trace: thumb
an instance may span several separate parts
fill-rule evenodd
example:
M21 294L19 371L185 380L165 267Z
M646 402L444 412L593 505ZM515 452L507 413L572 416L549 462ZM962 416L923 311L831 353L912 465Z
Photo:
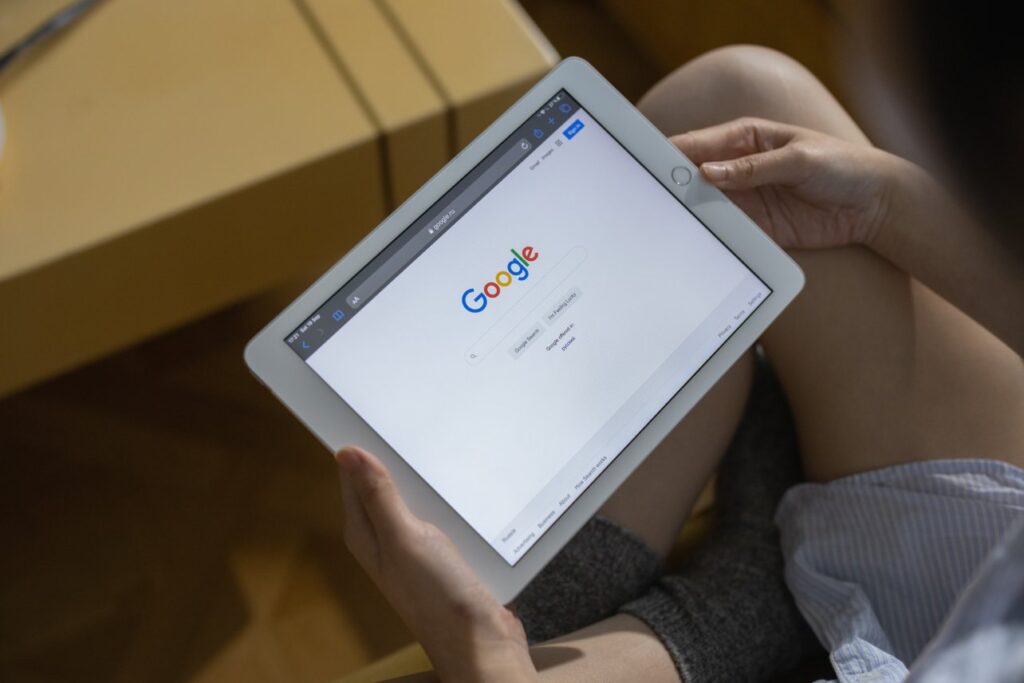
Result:
M408 511L389 473L382 463L369 453L356 447L347 447L338 453L337 460L348 479L352 490L358 498L367 519L378 537L393 535L406 525Z
M726 190L744 190L772 184L787 185L797 184L807 178L809 166L803 154L792 147L789 146L760 153L754 154L727 161L706 162L699 167L703 176L718 188Z

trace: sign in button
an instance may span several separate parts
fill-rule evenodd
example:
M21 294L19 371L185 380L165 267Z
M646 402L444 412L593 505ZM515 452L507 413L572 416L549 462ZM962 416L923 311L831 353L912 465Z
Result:
M566 138L571 139L576 135L584 128L584 123L579 119L577 119L564 130L564 134Z

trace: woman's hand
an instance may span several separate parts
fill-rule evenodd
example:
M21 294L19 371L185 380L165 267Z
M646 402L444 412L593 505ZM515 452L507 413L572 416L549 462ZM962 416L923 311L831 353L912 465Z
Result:
M438 528L415 517L403 502L392 479L382 463L366 451L350 447L339 452L336 457L340 467L345 509L345 539L348 547L423 646L442 681L477 681L528 680L536 675L521 624L510 611L497 602L459 555L454 545Z
M854 144L808 129L755 118L743 118L724 124L672 137L673 143L699 167L703 176L723 191L750 216L781 246L789 248L821 248L857 244L872 244L887 220L894 193L900 180L913 165L906 161L870 146Z
M779 245L788 248L822 248L863 244L974 318L1020 354L1024 353L1024 322L1015 305L1024 293L1019 260L963 209L950 192L916 164L869 146L849 143L809 129L753 118L746 118L676 136L671 141L699 167L703 176L724 192L759 224Z

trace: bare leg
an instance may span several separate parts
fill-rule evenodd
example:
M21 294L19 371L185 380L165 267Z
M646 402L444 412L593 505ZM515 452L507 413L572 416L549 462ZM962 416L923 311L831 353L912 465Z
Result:
M793 408L806 469L813 479L828 480L852 473L917 460L963 457L993 457L1024 466L1024 368L1019 357L973 320L868 249L848 248L792 253L807 275L807 289L768 331L763 340ZM850 117L810 73L788 57L759 47L721 49L691 62L657 86L641 103L650 117L669 135L747 115L758 116L812 128L852 141L870 144Z
M709 480L735 432L749 391L753 368L753 356L748 353L736 363L605 504L600 513L641 537L649 546L664 557L672 547L702 490Z
M639 103L640 110L668 136L747 115L791 122L867 144L867 139L828 91L799 64L776 52L760 48L738 47L715 51L688 63L658 84ZM715 387L603 507L602 514L637 534L662 555L667 553L689 515L699 493L707 483L734 432L748 392L753 362L749 357L738 363Z
M655 86L639 103L640 110L667 135L671 135L716 124L745 115L792 122L867 144L867 139L825 88L799 64L778 53L760 48L735 47L715 51L689 62ZM602 514L637 534L662 555L666 554L720 459L736 427L749 387L753 361L748 357L729 372L603 507Z
M997 457L1024 466L1024 371L1019 357L959 311L872 253L853 248L794 254L807 274L808 288L763 339L793 407L806 465L812 477L827 480L858 471L919 459L954 457ZM868 141L834 99L802 66L773 51L747 47L722 49L690 62L660 84L641 103L641 108L668 135L748 115L770 118L813 128L868 145ZM663 446L627 484L644 495L627 496L625 486L608 505L608 514L658 547L683 520L695 496L728 439L711 438L704 445L708 459L670 455L689 448L685 421ZM622 678L633 680L638 670L651 680L677 680L670 659L654 635L634 618L618 616L535 649L545 680L594 680L594 672L631 672ZM663 517L653 523L631 515L628 504L641 500L672 501L674 492L684 491L684 504L669 506ZM735 395L724 390L725 415L737 415L747 386L739 378ZM579 656L565 661L552 647L576 652ZM711 406L718 400L710 395L703 402ZM655 496L654 489L671 493ZM657 509L645 513L658 518Z
M680 681L668 652L659 644L655 636L640 621L625 615L617 615L567 636L532 648L531 655L543 681L575 682L616 681L644 681L648 683L673 683ZM436 683L439 679L434 671L391 679L396 683ZM614 656L603 656L604 651Z

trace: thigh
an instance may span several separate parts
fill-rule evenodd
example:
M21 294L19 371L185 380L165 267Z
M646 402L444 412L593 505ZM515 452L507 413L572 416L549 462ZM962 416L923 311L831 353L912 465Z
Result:
M808 476L823 480L911 460L959 457L992 457L1024 466L1024 371L1020 357L960 311L868 249L850 248L791 253L807 274L807 289L767 332L763 340L792 406ZM745 116L769 118L812 128L861 144L870 144L849 115L808 71L789 58L764 48L742 47L714 51L684 66L653 89L640 103L646 114L668 135Z
M658 83L638 104L639 109L668 136L750 114L784 120L792 115L794 97L808 104L802 109L802 123L837 135L867 142L854 123L823 86L794 61L774 51L751 47L732 47L713 51L688 63ZM665 556L726 449L738 423L749 391L753 362L749 354L722 379L604 506L601 513L635 533L659 553Z
M531 655L539 673L539 679L546 683L576 683L600 681L644 681L648 683L678 683L680 679L670 656L655 634L642 622L628 615L616 615L572 634L531 648Z
M668 136L755 113L768 118L785 118L792 97L803 97L811 102L805 113L808 123L846 137L859 136L866 142L856 125L814 78L794 79L793 73L805 73L795 61L764 48L733 47L716 50L685 64L656 85L638 104L640 110ZM748 396L753 366L749 353L717 384L605 505L601 513L638 535L660 554L666 554L729 444Z
M622 682L644 681L648 683L680 683L680 678L670 656L655 634L639 620L627 615L616 615L566 636L530 648L530 653L538 672L538 679L544 683L567 683ZM439 679L434 670L390 680L397 683L436 683Z
M989 332L915 280L909 278L865 248L794 253L807 276L807 289L764 336L764 344L790 400L807 475L814 480L831 480L849 474L917 460L956 458L995 458L1024 467L1024 369L1019 358Z
M741 417L750 389L754 365L753 354L747 353L732 367L604 505L601 514L639 537L664 558L670 551L700 494L709 481L731 440Z

